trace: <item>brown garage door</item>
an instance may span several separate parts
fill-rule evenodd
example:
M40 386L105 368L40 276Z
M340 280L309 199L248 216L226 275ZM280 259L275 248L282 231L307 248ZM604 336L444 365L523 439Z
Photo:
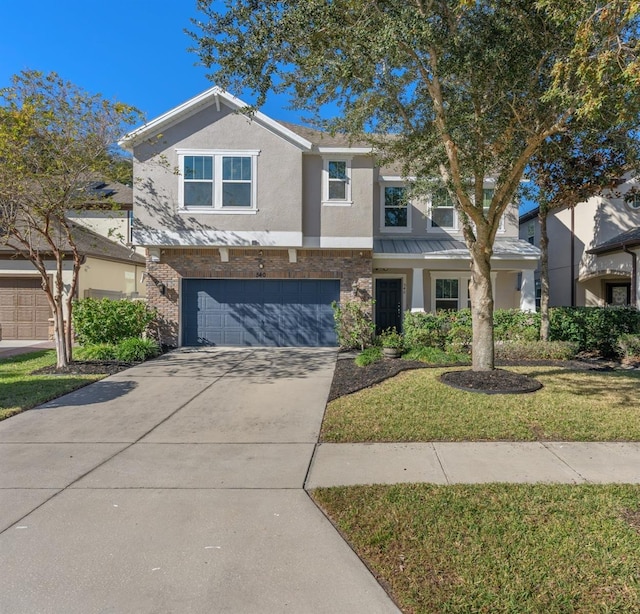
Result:
M24 339L48 339L48 320L52 315L39 277L27 277L25 278L0 278L0 323L2 327L2 338L7 340Z

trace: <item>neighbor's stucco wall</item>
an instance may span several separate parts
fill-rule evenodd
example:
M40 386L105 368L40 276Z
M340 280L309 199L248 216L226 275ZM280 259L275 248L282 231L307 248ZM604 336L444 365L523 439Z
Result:
M78 298L84 298L86 290L94 290L121 293L127 297L136 296L146 296L146 283L141 281L142 274L145 270L145 265L127 264L88 257L81 267L78 283Z

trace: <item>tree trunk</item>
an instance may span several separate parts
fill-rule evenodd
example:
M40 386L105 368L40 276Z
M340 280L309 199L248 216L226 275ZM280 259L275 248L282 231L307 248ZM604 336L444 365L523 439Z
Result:
M470 292L472 316L473 337L472 356L472 370L477 371L489 371L494 369L494 329L493 318L494 304L491 277L491 267L490 260L492 251L485 242L476 241L470 249L471 259L471 275Z
M549 341L549 330L550 326L549 315L549 274L548 251L547 216L548 212L546 208L541 206L539 210L540 233L541 233L540 241L541 257L541 272L540 276L541 288L540 317L540 337L541 341Z
M56 347L57 359L57 368L64 368L68 365L64 324L64 316L62 302L58 300L54 300L53 318L54 320L54 338Z

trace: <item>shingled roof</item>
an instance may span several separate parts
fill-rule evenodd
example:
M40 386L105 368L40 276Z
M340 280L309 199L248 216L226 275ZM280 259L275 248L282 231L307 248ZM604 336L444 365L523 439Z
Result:
M626 247L627 248L636 247L640 246L640 227L636 227L618 235L586 251L586 253L598 255L622 250Z
M79 224L70 222L72 235L79 252L83 256L106 260L144 265L146 259L138 254L131 248L108 239ZM17 253L9 240L8 244L0 244L0 254L9 255ZM44 254L50 253L50 249L42 237L40 237L36 248ZM64 253L71 253L70 243L61 237L60 248Z

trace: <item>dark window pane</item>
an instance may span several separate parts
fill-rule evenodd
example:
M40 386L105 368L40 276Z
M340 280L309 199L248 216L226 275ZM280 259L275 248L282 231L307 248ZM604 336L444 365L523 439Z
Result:
M385 207L395 207L406 206L405 193L405 189L402 187L385 187Z
M184 156L184 179L208 180L212 180L212 157L208 156Z
M329 199L336 200L342 200L346 199L346 183L341 181L329 181Z
M453 207L453 202L447 190L442 188L435 190L432 196L432 203L433 207Z
M198 182L184 182L184 205L188 207L191 206L212 206L212 183Z
M457 300L450 300L436 299L436 311L445 310L454 310L454 311L458 309L458 304Z
M249 181L251 180L251 157L246 157L224 156L222 162L223 169L222 167L223 180L231 180L240 181L244 180Z
M251 183L225 183L223 186L223 200L222 205L226 207L251 207Z
M432 227L449 228L454 228L454 212L453 208L437 207L439 208L433 208L431 213Z
M385 227L407 227L407 210L405 206L400 208L385 208Z
M459 295L458 292L458 279L436 279L436 299L457 299Z
M489 208L494 194L494 189L484 189L483 192L483 208Z
M346 161L329 161L328 163L329 179L337 179L346 180Z

